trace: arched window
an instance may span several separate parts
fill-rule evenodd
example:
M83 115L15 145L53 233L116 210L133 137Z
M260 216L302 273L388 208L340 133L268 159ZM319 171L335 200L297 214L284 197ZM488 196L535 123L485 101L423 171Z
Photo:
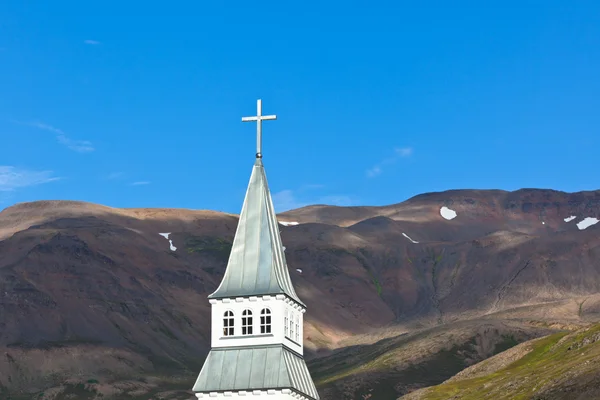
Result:
M296 320L296 326L295 324L296 332L296 342L299 342L300 338L299 320L299 316L297 313L295 318Z
M226 336L233 336L234 334L234 315L232 311L227 311L224 313L223 324L223 335Z
M271 310L267 308L265 308L261 310L260 321L260 333L263 334L267 333L271 333Z
M295 337L294 332L294 317L293 313L290 313L289 325L290 331L290 339L294 340Z
M252 335L253 333L253 322L252 311L248 309L243 311L242 316L242 335Z
M289 310L285 309L284 316L284 331L285 337L288 337L289 333L288 322L289 318L288 317L288 311Z

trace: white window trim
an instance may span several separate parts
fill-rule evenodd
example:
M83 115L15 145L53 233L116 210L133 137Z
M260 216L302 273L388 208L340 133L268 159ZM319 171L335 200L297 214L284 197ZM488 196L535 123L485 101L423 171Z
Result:
M227 337L231 337L235 336L235 312L232 310L227 310L223 312L222 319L223 331L223 336ZM225 322L227 319L228 323L226 327ZM230 335L229 332L228 334L229 330L233 331Z
M261 309L259 318L259 332L261 335L265 335L272 334L273 330L272 321L273 323L273 313L271 309L267 307L265 307ZM263 317L265 321L264 325L263 323ZM270 317L268 318L269 322L267 322L267 317ZM263 333L263 329L264 327L264 331Z
M290 331L289 338L293 340L294 340L295 336L294 331L294 314L292 311L290 316L289 323Z
M251 309L246 309L242 311L241 322L241 336L246 336L255 334L254 333L254 327L253 310ZM246 320L246 324L244 324L244 320ZM246 330L246 333L244 333L244 330Z

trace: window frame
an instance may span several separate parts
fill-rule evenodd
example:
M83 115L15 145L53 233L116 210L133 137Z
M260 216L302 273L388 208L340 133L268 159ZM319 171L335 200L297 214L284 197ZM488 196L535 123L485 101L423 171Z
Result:
M253 333L253 313L251 309L246 309L242 312L241 327L241 334L245 336L246 335L252 335Z
M273 314L270 308L266 307L261 310L260 315L260 333L263 334L271 334L272 332L272 316Z
M291 314L289 321L290 334L289 337L290 339L295 340L294 327L294 314L292 311Z
M223 332L223 336L228 337L234 336L235 334L235 313L231 310L226 310L223 314L222 318Z

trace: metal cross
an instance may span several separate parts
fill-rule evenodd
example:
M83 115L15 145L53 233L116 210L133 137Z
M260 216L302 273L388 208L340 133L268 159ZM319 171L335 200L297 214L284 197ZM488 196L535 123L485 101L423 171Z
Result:
M262 103L260 99L257 102L257 115L250 117L243 117L242 122L257 121L257 149L256 158L262 158L262 120L276 120L276 115L269 115L265 116L261 115L262 113Z

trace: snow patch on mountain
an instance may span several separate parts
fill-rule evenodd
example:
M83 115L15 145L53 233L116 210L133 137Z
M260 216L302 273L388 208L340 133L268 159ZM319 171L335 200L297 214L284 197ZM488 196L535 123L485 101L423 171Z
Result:
M449 208L444 206L440 208L440 212L441 216L447 220L451 220L457 217L457 212Z
M408 236L408 235L403 232L402 235L412 242L412 243L417 244L420 242L414 240Z
M171 233L160 233L158 234L162 236L169 241L170 249L172 251L176 251L177 249L178 248L174 246L172 240L168 238Z
M586 218L578 223L577 222L577 227L581 230L583 230L593 225L597 224L600 220L596 218L592 217L588 217Z
M300 225L299 224L299 222L292 221L292 222L279 221L279 224L286 226Z

